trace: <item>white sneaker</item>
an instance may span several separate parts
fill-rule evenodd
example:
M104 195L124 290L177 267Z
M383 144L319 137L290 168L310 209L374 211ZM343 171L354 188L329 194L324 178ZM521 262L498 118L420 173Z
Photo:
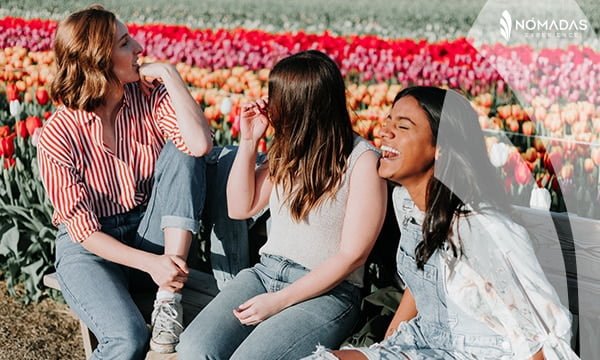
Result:
M175 348L179 341L179 337L183 329L183 311L181 303L174 299L157 299L154 303L154 307L151 318L152 330L152 337L150 343L150 350L160 353L171 353L175 352Z

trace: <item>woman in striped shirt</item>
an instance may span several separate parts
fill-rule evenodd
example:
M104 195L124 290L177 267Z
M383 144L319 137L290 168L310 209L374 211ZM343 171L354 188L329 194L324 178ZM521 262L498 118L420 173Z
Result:
M204 203L205 181L203 156L211 150L212 142L208 124L200 108L190 95L184 82L172 65L159 63L139 64L139 56L143 49L128 33L127 27L110 12L98 5L72 14L58 26L54 45L57 73L51 84L52 99L60 105L43 128L38 147L40 175L54 208L53 221L59 228L56 243L56 270L65 299L100 341L91 358L144 358L148 345L149 333L144 319L131 298L130 291L141 288L158 288L152 319L153 326L151 348L160 352L172 352L182 329L181 290L187 278L186 260L193 233L197 232L199 215Z

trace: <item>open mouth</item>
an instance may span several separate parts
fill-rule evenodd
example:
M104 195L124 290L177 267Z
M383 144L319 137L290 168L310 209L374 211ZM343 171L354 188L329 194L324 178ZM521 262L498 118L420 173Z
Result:
M397 150L391 147L386 145L382 145L380 149L382 153L382 158L387 159L394 159L400 155L400 152Z

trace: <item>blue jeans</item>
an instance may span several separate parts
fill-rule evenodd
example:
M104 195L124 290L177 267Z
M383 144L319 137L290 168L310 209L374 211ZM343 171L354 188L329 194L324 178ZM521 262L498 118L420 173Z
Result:
M359 318L360 291L357 287L344 281L329 292L315 298L294 305L269 318L256 326L244 326L233 314L233 309L256 295L280 290L307 274L309 270L285 258L271 255L262 255L260 263L251 268L243 270L232 280L226 283L221 292L207 305L182 334L177 349L179 359L234 359L241 360L298 359L311 353L319 343L329 347L337 347L351 333Z
M157 287L148 274L106 260L88 251L80 244L72 241L65 227L60 225L56 242L56 263L57 275L65 300L95 335L99 344L92 355L92 359L144 359L150 336L145 320L131 297L132 292L146 290L156 291ZM164 249L163 227L179 228L196 233L199 227L199 218L203 207L206 190L205 167L204 158L196 158L182 153L169 141L162 150L156 165L152 192L148 204L125 213L99 219L102 226L101 231L132 247L161 255Z
M211 153L206 157L207 168L206 173L206 179L208 191L205 206L205 213L202 220L204 228L210 231L210 260L213 272L218 288L222 289L226 282L231 281L241 270L251 266L250 260L248 232L255 219L261 216L262 211L252 219L242 220L229 219L226 194L226 187L230 171L237 152L237 147L233 146L226 147L215 147ZM255 166L262 164L266 158L264 154L258 154Z

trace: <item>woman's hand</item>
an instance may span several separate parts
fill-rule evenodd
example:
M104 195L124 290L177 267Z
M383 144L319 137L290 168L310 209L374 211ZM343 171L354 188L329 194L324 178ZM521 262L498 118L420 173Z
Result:
M267 102L261 99L253 103L243 104L240 116L240 131L242 140L252 141L256 145L264 134L269 124L269 120L267 114Z
M258 295L245 302L236 309L233 310L233 314L239 319L242 324L247 325L256 325L283 310L285 306L283 300L277 292L275 293L267 293Z
M168 71L176 71L172 64L165 63L145 63L141 65L139 69L140 83L140 87L142 91L146 96L150 96L154 88L163 82L163 78L167 75Z
M172 255L155 255L155 258L148 265L147 271L151 276L154 282L161 288L172 292L176 292L182 289L187 279L189 272L186 262L180 257Z

